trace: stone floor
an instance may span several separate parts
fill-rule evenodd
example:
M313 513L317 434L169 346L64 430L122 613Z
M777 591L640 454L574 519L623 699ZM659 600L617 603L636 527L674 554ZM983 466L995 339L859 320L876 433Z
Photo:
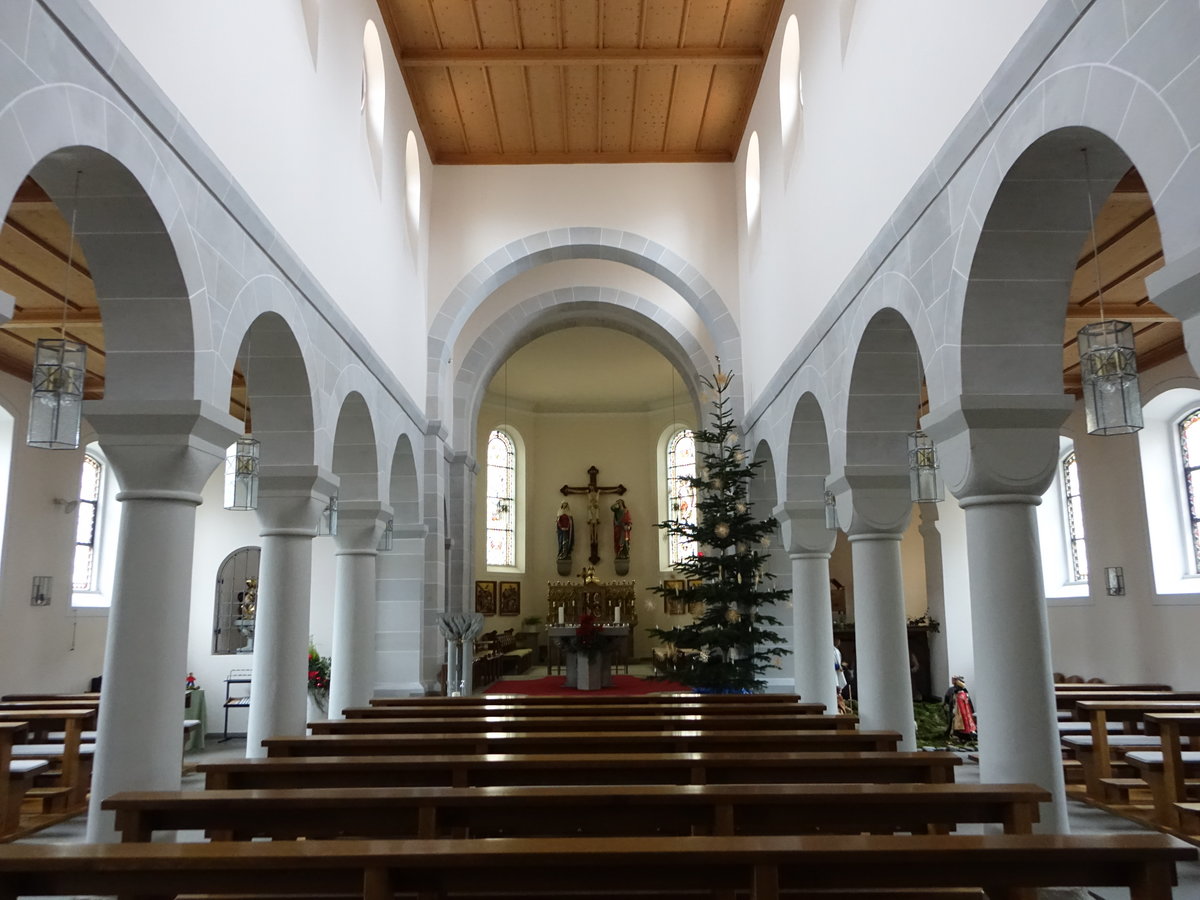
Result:
M1069 804L1070 827L1073 833L1133 833L1148 830L1137 823L1108 813L1079 801L1071 800ZM47 843L68 843L83 842L85 833L85 817L81 816L25 838L24 842ZM211 736L204 752L188 755L187 762L212 761L241 758L246 750L244 738L234 738L224 744ZM1178 900L1200 900L1200 863L1190 863L1179 866L1179 883L1173 894ZM1089 892L1044 892L1045 900L1052 898L1099 898L1103 900L1129 900L1129 891L1122 889L1097 889ZM978 782L979 767L964 758L964 764L959 769L956 777L959 782ZM183 777L183 789L203 789L203 775L194 774ZM180 832L180 840L203 840L202 833ZM545 667L536 667L525 677L544 677ZM971 833L972 826L963 826L962 833Z

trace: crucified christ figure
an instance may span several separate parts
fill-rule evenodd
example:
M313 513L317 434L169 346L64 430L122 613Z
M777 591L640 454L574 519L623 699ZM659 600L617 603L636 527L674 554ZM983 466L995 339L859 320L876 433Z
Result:
M600 495L605 494L623 495L627 490L623 484L612 486L601 486L597 484L598 468L592 465L588 470L589 480L588 485L576 486L563 485L559 491L564 495L587 494L587 519L589 531L590 552L589 561L593 566L600 561L599 553Z

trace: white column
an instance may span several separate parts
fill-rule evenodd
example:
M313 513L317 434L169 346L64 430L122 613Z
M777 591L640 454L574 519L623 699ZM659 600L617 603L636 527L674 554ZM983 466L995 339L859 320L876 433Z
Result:
M1033 507L1040 501L1040 496L999 495L968 498L961 501L966 517L975 655L975 682L968 685L980 717L980 777L983 782L1004 783L1031 782L1050 790L1056 801L1043 807L1039 830L1051 833L1068 833L1063 774L1052 679L1048 622L1044 600L1039 544Z
M342 710L354 706L366 706L373 693L375 680L376 580L377 544L388 514L379 502L349 501L339 504L333 620L329 712L331 718L342 718Z
M931 411L921 423L938 445L942 471L965 516L975 660L975 680L968 684L979 715L980 774L983 781L1006 783L1033 782L1050 791L1052 802L1042 805L1037 831L1060 834L1069 832L1053 692L1049 634L1044 598L1039 544L1033 507L1051 482L1057 464L1058 430L1074 403L1070 396L1052 395L959 397L955 402Z
M822 483L820 496L812 500L791 500L775 508L772 514L781 522L781 538L789 553L792 569L793 636L792 641L795 689L805 700L824 703L828 712L836 712L836 678L834 668L832 618L828 564L837 532L826 527Z
M919 503L918 507L920 518L919 532L922 538L926 578L926 591L929 615L941 624L942 630L938 633L930 632L927 636L930 652L930 669L931 689L935 695L949 685L950 677L947 648L947 620L941 533L938 528L938 503Z
M379 553L376 562L377 591L376 666L375 694L379 696L405 696L424 693L421 674L421 632L425 563L425 541L428 529L423 523L394 524L393 548L390 553Z
M268 737L305 734L307 719L307 657L311 579L311 545L319 515L337 486L313 466L279 466L262 469L258 513L262 528L262 547L246 751L248 759L267 755L260 742Z
M829 579L829 554L818 552L789 554L792 566L794 628L794 663L796 691L807 701L824 703L828 713L837 712L836 686Z
M860 725L866 730L893 730L901 733L900 750L915 750L916 746L900 548L901 533L883 532L864 532L850 535L854 581L855 649Z
M197 402L191 413L177 408L162 414L125 413L114 403L100 402L89 407L88 420L100 433L100 442L122 488L116 499L123 504L111 611L109 615L97 740L88 817L88 842L116 842L113 813L100 810L101 801L115 792L133 790L179 790L182 731L181 685L187 670L186 659L196 508L201 503L201 490L237 433L235 419Z

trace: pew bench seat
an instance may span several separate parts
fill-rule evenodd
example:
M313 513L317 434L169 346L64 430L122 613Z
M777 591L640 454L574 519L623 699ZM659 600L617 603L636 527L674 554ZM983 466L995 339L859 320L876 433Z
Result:
M751 900L772 900L795 890L930 888L982 888L992 900L1026 897L1034 887L1129 887L1131 900L1170 900L1177 862L1196 860L1197 849L1163 834L1119 835L937 835L903 836L879 835L776 837L510 838L466 842L453 840L248 842L46 845L22 844L0 846L0 900L29 896L198 893L242 897L290 895L300 898L339 895L374 900L391 900L398 894L435 893L443 898L496 892L496 885L521 880L521 896L556 898L579 888L616 897L650 891L740 891Z
M7 789L4 802L0 807L0 840L17 832L20 826L21 809L27 794L33 787L35 777L41 772L49 768L49 761L39 759L10 760Z
M1153 802L1155 823L1171 828L1178 826L1176 803L1188 801L1188 796L1180 796L1178 792L1180 785L1172 784L1166 772L1165 755L1161 750L1140 750L1126 753L1125 758L1149 786ZM1180 754L1180 776L1184 791L1200 782L1200 751L1185 751Z
M199 764L208 790L264 788L430 786L616 784L867 783L953 783L955 768L963 762L957 754L947 751L903 752L731 753L613 754L493 754L441 756L367 756L304 758L258 758Z
M1115 735L1108 738L1102 751L1097 752L1094 747L1094 735L1070 735L1062 737L1062 744L1073 753L1082 766L1086 795L1095 800L1103 800L1104 790L1101 779L1128 774L1128 764L1120 761L1123 753L1139 750L1157 750L1161 745L1160 738L1152 735Z
M703 834L748 835L830 833L946 833L961 824L1001 824L1006 833L1030 833L1039 815L1038 804L1050 801L1049 792L1032 784L738 784L734 785L522 786L462 788L375 788L282 790L121 792L103 800L102 808L115 813L115 826L125 842L145 842L164 831L205 830L215 839L440 838L677 835Z

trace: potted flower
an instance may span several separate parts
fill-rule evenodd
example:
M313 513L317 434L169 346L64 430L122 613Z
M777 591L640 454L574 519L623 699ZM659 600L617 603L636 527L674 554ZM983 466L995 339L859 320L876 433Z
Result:
M322 716L326 714L329 694L330 676L330 658L326 656L321 656L311 638L308 649L308 692L310 699Z

